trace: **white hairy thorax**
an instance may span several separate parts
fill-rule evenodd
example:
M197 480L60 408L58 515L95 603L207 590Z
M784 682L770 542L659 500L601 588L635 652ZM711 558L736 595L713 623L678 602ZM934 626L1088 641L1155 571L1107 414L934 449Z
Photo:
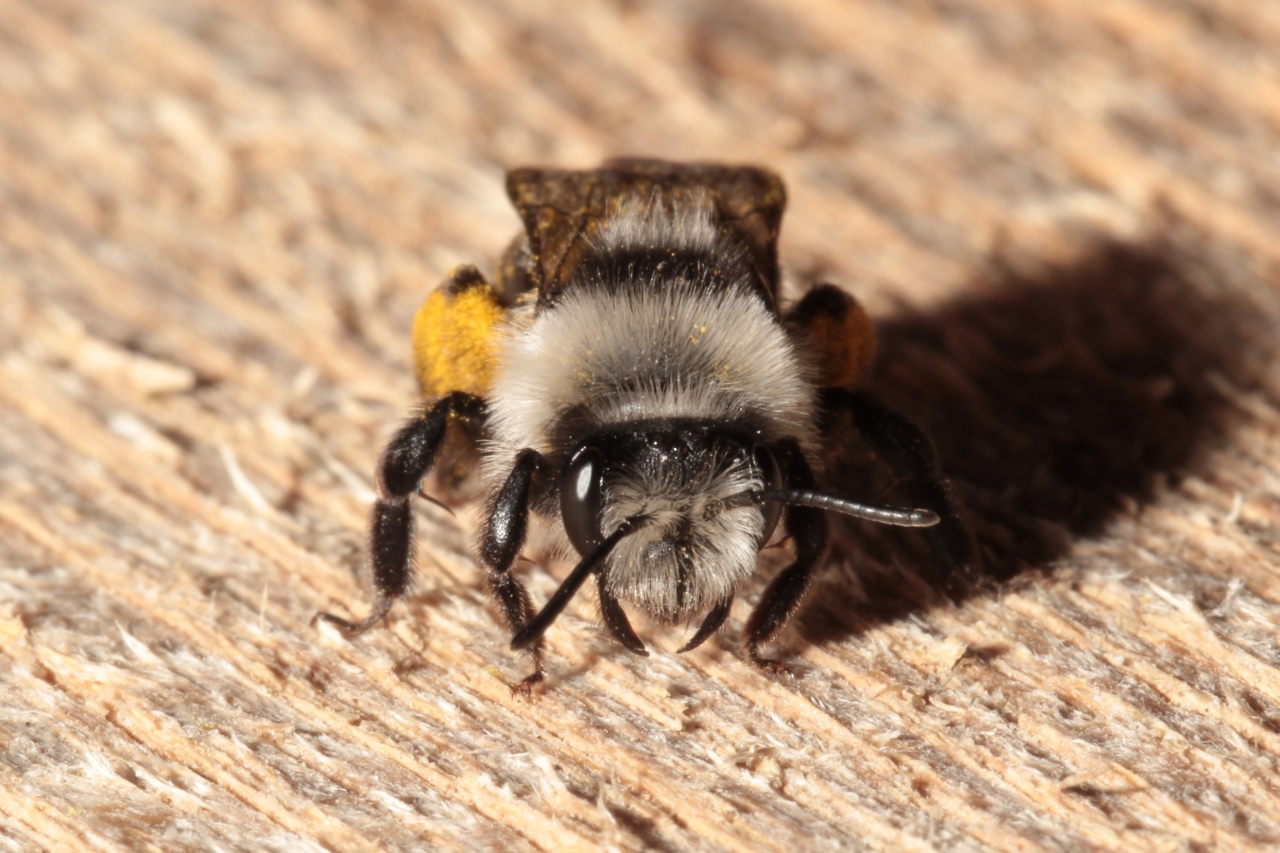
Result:
M553 307L516 318L500 340L495 380L488 399L492 440L486 450L486 475L500 481L518 452L529 447L547 456L572 449L554 446L557 418L570 410L600 428L656 419L692 419L732 424L756 422L763 444L789 437L810 444L815 390L787 332L748 281L728 287L690 277L663 278L660 272L642 281L619 280L573 283ZM615 596L638 602L657 617L673 620L727 600L737 583L754 569L762 523L759 508L745 507L707 516L706 503L761 486L746 462L723 459L696 472L633 472L605 481L605 533L640 511L654 519L647 527L623 540L610 557L608 579ZM653 205L632 204L604 226L593 248L603 256L636 247L703 250L750 274L737 245L721 235L704 207L666 214ZM671 545L673 529L684 524L681 548Z

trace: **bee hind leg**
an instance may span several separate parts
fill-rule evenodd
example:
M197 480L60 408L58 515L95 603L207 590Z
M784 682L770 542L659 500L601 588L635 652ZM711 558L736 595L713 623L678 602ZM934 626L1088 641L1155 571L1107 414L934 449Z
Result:
M443 397L431 407L402 427L384 448L379 466L378 496L371 514L371 579L376 601L371 613L360 621L351 621L329 613L318 613L313 621L324 621L335 625L349 634L360 634L374 627L386 616L394 602L405 595L413 577L413 519L410 497L419 490L422 481L435 462L451 417L483 420L485 411L483 400L463 392L454 392Z

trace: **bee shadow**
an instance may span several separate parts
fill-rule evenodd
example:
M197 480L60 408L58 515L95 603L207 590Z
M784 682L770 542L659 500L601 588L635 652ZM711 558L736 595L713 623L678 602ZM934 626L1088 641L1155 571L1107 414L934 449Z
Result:
M878 325L881 359L871 389L929 431L977 537L981 575L970 596L1053 564L1079 539L1097 535L1119 514L1132 512L1178 479L1202 469L1207 451L1230 432L1232 407L1218 390L1222 377L1237 385L1251 385L1240 341L1267 339L1259 313L1180 253L1159 245L1106 244L1074 264L1034 277L1005 269L968 289L967 294L926 312L905 312ZM937 578L911 567L930 564L916 534L858 523L836 530L834 560L848 564L857 581L823 579L823 591L797 620L803 642L826 643L943 602ZM864 499L901 500L882 471L866 457L843 462L837 474L845 492Z

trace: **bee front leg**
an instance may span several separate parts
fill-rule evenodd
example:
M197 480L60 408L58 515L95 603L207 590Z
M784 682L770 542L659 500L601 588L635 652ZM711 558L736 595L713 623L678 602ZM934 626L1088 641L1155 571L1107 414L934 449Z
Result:
M513 636L518 635L534 616L532 601L523 585L509 572L524 544L527 533L530 489L542 462L542 456L535 450L525 449L517 455L513 468L491 506L481 542L480 558L488 570L488 586L498 605L503 620ZM542 642L541 637L528 648L535 671L512 688L512 692L530 696L534 685L543 680Z
M868 392L846 390L842 388L826 388L822 394L821 404L830 418L842 411L849 411L855 427L880 459L898 476L903 478L910 501L915 506L931 510L940 517L938 524L923 531L949 591L960 592L971 581L976 568L976 549L971 531L961 516L949 483L941 470L933 443L924 430Z
M410 498L431 468L442 445L451 416L481 420L485 417L485 404L481 398L462 392L452 392L400 429L384 449L379 466L378 495L371 516L371 576L375 599L373 610L365 619L353 622L329 613L319 613L314 619L332 623L350 634L364 633L384 618L396 600L404 596L413 577L412 554L413 519Z
M795 545L796 559L769 584L749 618L746 627L748 657L753 664L773 674L788 673L788 668L781 662L764 658L759 653L760 647L772 639L797 611L810 587L813 575L826 548L827 540L826 518L821 510L803 506L788 506L784 521ZM814 490L816 485L812 472L798 444L793 440L787 440L779 445L779 456L787 473L787 486L794 489Z

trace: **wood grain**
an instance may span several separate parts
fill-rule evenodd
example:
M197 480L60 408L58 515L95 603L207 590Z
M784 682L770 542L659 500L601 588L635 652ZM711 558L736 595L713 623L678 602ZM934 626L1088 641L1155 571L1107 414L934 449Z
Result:
M1280 239L1280 4L1192 0L633 3L155 0L0 0L0 850L1264 850L1280 844ZM737 650L742 621L780 557L744 593L723 636L688 656L673 655L687 634L637 623L656 653L638 660L602 637L588 603L575 604L549 635L550 684L534 702L512 699L507 684L523 672L490 613L469 548L475 517L421 505L418 591L384 628L354 642L308 623L318 609L364 614L369 598L359 578L376 451L415 401L408 340L414 308L456 262L491 268L519 224L501 191L504 169L527 163L581 168L620 154L767 164L785 176L791 200L780 247L791 290L818 279L846 284L881 324L876 389L932 430L981 541L988 582L955 604L931 589L910 533L845 529L809 606L780 642L800 677L770 681L747 665ZM526 566L533 595L545 601L566 566ZM854 454L850 488L885 487Z

